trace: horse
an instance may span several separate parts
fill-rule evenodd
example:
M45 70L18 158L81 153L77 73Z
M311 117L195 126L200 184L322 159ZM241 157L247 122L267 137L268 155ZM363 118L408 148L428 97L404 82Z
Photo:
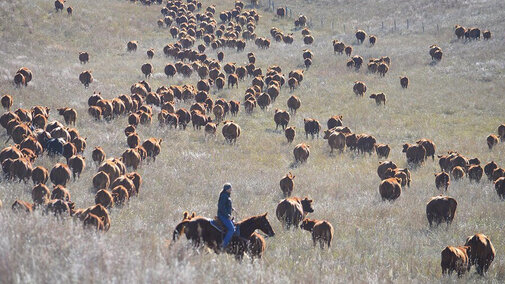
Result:
M216 253L218 254L221 252L220 247L224 237L225 231L217 227L212 219L198 216L191 218L186 218L186 214L182 222L177 225L173 233L173 244L183 233L189 241L190 240L194 247L199 247L205 245ZM250 248L249 241L254 232L258 229L268 236L273 237L275 233L270 224L267 217L267 213L250 217L235 224L237 229L238 234L235 234L232 239L225 252L235 255L237 259L241 260L246 252L250 254L249 249Z

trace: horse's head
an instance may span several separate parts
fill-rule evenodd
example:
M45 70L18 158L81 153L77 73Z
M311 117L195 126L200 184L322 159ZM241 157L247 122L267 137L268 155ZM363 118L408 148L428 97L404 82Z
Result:
M267 213L264 214L259 216L258 221L258 229L259 229L270 237L272 237L276 234L275 233L267 217Z

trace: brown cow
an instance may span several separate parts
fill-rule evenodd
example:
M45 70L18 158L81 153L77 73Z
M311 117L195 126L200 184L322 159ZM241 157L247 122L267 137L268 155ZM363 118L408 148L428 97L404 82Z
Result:
M485 165L484 170L484 171L487 176L489 180L492 180L492 176L493 172L499 166L493 161L492 161Z
M285 137L287 138L287 142L290 143L293 141L296 135L296 127L287 127L285 130Z
M377 37L375 35L371 35L370 34L369 39L370 46L374 46L377 40Z
M119 185L112 189L112 194L114 199L114 203L118 205L122 205L126 203L129 199L130 196L129 195L128 191L125 186Z
M6 94L2 96L0 100L2 107L6 110L10 110L13 104L13 99L11 95Z
M465 36L466 30L465 28L459 25L456 25L455 28L455 34L459 40Z
M467 170L467 173L470 181L474 181L479 182L482 177L483 173L483 168L479 165L470 165Z
M412 145L410 144L405 144L404 143L402 152L406 153L407 161L408 163L417 164L424 162L426 155L426 150L423 145L417 144Z
M432 158L433 161L436 150L436 146L433 141L432 141L428 139L421 139L415 142L419 145L422 145L425 149L425 158L429 157L430 155Z
M84 157L80 155L75 155L70 158L69 157L68 165L72 171L73 177L75 181L77 175L78 178L79 177L85 167L85 157Z
M217 131L217 126L218 124L210 122L209 122L205 125L204 132L205 130L205 135L210 135L215 136Z
M67 189L64 187L60 185L56 185L58 186L53 186L53 189L51 193L51 198L52 200L56 199L60 199L64 201L69 201L71 200L71 196Z
M376 152L379 158L385 158L387 159L389 155L390 151L391 150L389 145L387 144L376 144Z
M46 204L50 199L51 192L50 191L45 184L39 184L35 186L34 186L32 190L32 199L34 203L35 206L38 205Z
M70 180L71 172L69 168L66 164L58 163L52 168L52 169L50 173L50 178L51 182L55 185L59 185L66 186L66 183Z
M491 32L488 30L484 30L483 32L483 36L484 40L488 40L491 39Z
M293 151L294 156L295 158L295 162L299 162L302 163L306 162L310 154L310 146L304 143L303 143L296 145Z
M280 187L284 195L284 197L290 197L292 192L294 188L294 180L295 176L290 173L292 172L290 172L280 180Z
M444 171L442 172L433 174L435 175L435 182L437 189L444 188L446 192L447 190L447 189L450 184L450 176Z
M406 89L407 87L408 89L409 82L409 78L405 76L401 77L400 76L400 81L401 87Z
M17 213L17 212L21 212L23 211L27 213L31 213L33 210L34 204L29 203L21 200L15 200L15 201L12 205L12 210Z
M86 70L88 71L82 71L84 72L80 73L79 78L80 82L86 87L84 88L88 88L89 86L93 81L92 71L90 70Z
M445 221L448 225L451 224L454 218L457 207L457 203L455 199L451 197L447 196L439 195L440 196L432 197L426 206L426 213L427 217L430 227L432 226L433 222L437 225Z
M454 180L458 180L464 177L465 176L465 172L463 168L460 166L456 166L451 170L451 174Z
M59 113L59 114L63 116L66 124L70 124L75 125L75 124L77 117L77 113L75 109L66 107L65 108L61 108L57 109Z
M94 214L90 213L89 213L84 217L83 222L84 229L85 228L92 228L98 231L102 231L105 230L105 225L103 219Z
M35 185L38 184L45 184L47 181L49 177L49 173L47 169L42 166L37 166L37 167L33 169L31 174L32 176L32 180Z
M111 193L104 189L102 189L98 191L95 196L95 204L99 204L106 208L109 208L114 206L114 201L113 197Z
M129 41L127 44L127 51L129 52L136 51L138 46L138 42L136 41Z
M315 247L318 241L321 249L324 249L325 243L329 249L331 246L331 242L333 238L334 232L333 226L328 221L322 220L317 220L305 218L299 228L312 232L312 236L313 244Z
M29 160L25 158L17 158L12 161L9 168L9 176L12 178L16 178L20 181L22 180L26 182L26 181L30 179L32 168L31 164Z
M499 138L498 136L494 134L491 134L487 137L486 142L487 140L487 144L490 150L492 150L493 147L499 143Z
M122 159L124 162L126 167L131 167L135 170L137 169L140 163L141 159L141 157L138 151L135 149L130 148L130 149L125 150L122 155Z
M367 88L364 82L359 81L355 81L354 84L353 90L356 95L363 96L365 93L367 89Z
M501 124L498 128L497 130L498 136L499 136L501 141L505 141L505 124Z
M505 199L505 177L501 177L494 181L495 189L498 195L501 199Z
M232 121L225 121L223 126L222 129L222 133L224 137L226 142L230 143L236 143L237 138L240 136L241 130L240 126Z
M54 4L56 11L57 12L61 10L62 11L64 7L64 4L65 0L55 0Z
M470 271L470 266L469 255L471 252L471 246L458 246L460 247L447 246L441 253L441 262L442 274L450 274L455 270L460 278L465 272Z
M301 102L299 98L293 95L288 99L287 104L287 105L289 109L292 113L296 113L297 109L300 108L301 104Z
M343 125L342 118L343 120L343 116L341 115L337 115L330 117L327 122L327 128L330 129Z
M275 111L274 117L274 121L276 124L276 130L277 130L279 125L281 125L282 129L285 130L290 120L290 116L288 112L283 110L280 110L276 108Z
M475 265L477 271L480 275L484 275L493 261L496 253L493 245L488 237L483 234L478 233L473 236L469 236L466 241L465 245L471 247L471 251L469 256L471 265Z
M110 177L109 176L106 172L102 171L99 171L98 173L94 175L92 180L94 189L96 190L105 189L109 188L110 181Z
M383 104L384 106L386 103L386 97L384 93L380 93L376 94L372 94L371 93L370 98L375 99L376 104L379 105Z
M388 176L386 176L386 172L388 169L392 169L393 170L397 168L397 166L394 162L390 161L381 161L383 162L379 162L379 165L377 169L377 173L381 180L388 178Z
M152 59L154 56L154 49L151 48L147 50L147 53L148 59Z
M355 33L355 37L356 37L358 43L361 44L363 43L367 35L365 31L361 30L357 30Z
M154 162L155 160L157 155L160 153L161 149L161 145L163 140L160 137L159 139L153 138L148 138L142 145L142 146L147 152L147 156L152 157L153 157Z
M304 126L306 137L307 139L309 134L311 135L312 139L314 139L314 137L316 134L319 139L319 133L321 129L321 125L318 120L310 118L305 118L304 121Z
M79 52L79 60L81 64L86 64L89 60L89 53L87 52Z
M240 109L240 103L237 101L232 100L229 102L230 106L230 111L233 116L236 116Z
M497 179L501 177L505 177L505 169L501 168L497 168L495 169L494 169L492 173L491 178L492 181L496 181Z
M385 179L390 178L395 178L400 179L400 183L402 187L408 186L410 187L411 178L411 174L409 170L406 168L402 168L390 169L390 168L385 170L387 171L384 173L385 177Z
M333 153L333 149L337 149L341 152L343 152L345 148L346 144L346 139L345 135L341 132L337 132L332 129L328 130L325 130L323 139L327 139L331 150L330 153Z
M93 161L99 164L103 162L106 158L106 156L105 151L101 148L103 147L95 147L93 151L92 152L92 157Z
M297 229L299 223L305 218L308 213L315 212L312 206L313 200L311 200L306 197L304 199L297 197L291 197L283 200L277 205L276 212L277 219L282 223L284 227L288 229L292 226Z
M401 194L401 179L397 178L388 178L384 180L380 184L379 188L379 192L383 201L387 200L389 201L393 201L397 199Z
M150 63L146 63L142 65L141 68L142 73L144 74L146 78L148 78L152 75L153 71L153 65Z

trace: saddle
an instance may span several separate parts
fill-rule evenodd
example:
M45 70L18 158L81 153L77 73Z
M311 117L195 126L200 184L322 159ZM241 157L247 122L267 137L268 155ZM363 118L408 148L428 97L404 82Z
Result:
M217 216L213 218L215 219L209 220L210 224L220 232L223 234L226 234L227 229L226 228L219 218ZM236 229L234 236L239 236L240 234L239 227L234 221L233 223Z

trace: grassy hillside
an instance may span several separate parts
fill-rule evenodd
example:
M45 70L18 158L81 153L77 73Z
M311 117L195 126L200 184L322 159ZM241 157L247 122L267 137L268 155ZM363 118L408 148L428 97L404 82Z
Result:
M235 282L387 282L422 282L445 281L441 274L440 253L446 245L462 245L467 236L480 232L490 237L498 253L485 279L497 283L505 279L504 203L498 198L493 185L484 177L480 183L470 183L467 179L452 183L447 194L459 201L456 217L451 227L428 228L424 207L431 196L438 195L433 174L439 171L438 162L428 159L424 165L412 172L413 182L394 203L382 202L378 192L377 155L358 155L348 151L331 155L326 139L305 139L302 118L318 118L324 126L331 115L343 114L345 124L357 133L367 133L392 147L389 159L404 168L407 164L400 145L426 138L435 141L438 155L454 149L469 158L478 157L484 164L492 160L505 167L505 144L500 144L489 152L485 138L504 122L505 54L502 19L505 15L505 4L499 1L363 1L294 1L274 2L310 16L315 43L310 46L303 45L300 31L294 30L293 19L279 19L263 5L259 10L261 17L256 33L269 39L271 26L294 33L295 41L291 46L273 41L269 50L261 50L249 41L244 52L226 49L224 62L247 63L247 51L256 53L258 67L281 66L284 74L303 66L302 49L309 48L314 52L314 61L299 88L292 93L285 87L269 109L248 115L242 110L233 120L241 126L242 133L236 145L226 145L219 129L217 138L206 140L203 131L158 128L156 107L152 125L138 127L140 138L158 137L163 139L162 150L155 162L148 160L138 170L144 181L139 195L122 208L111 210L112 226L106 234L84 231L80 221L50 218L37 212L27 216L12 213L9 206L17 199L30 201L32 183L0 181L0 199L5 205L0 211L0 283L51 282L184 282L188 281ZM13 109L44 105L51 107L50 120L62 120L55 108L67 106L78 110L77 128L89 144L85 152L87 168L78 180L67 185L78 208L94 205L91 179L97 168L92 162L91 151L96 146L102 146L109 157L118 157L128 148L123 131L127 124L126 116L107 122L96 122L87 115L87 99L95 90L107 98L129 93L131 84L144 79L139 67L146 62L152 62L156 74L148 80L154 89L162 85L197 83L197 74L188 79L178 75L168 80L163 71L165 64L174 61L163 56L163 45L174 42L167 29L157 27L161 6L148 7L122 0L100 1L66 1L75 9L72 16L54 12L53 1L21 0L0 2L0 94L9 93L14 97ZM266 212L277 235L268 239L264 260L239 263L232 256L193 251L183 239L168 250L166 243L185 210L211 217L215 215L219 191L225 181L234 184L233 201L242 218ZM316 211L308 217L329 220L336 229L332 247L328 252L313 248L310 233L300 230L284 231L275 216L276 205L282 197L278 181L289 171L296 175L294 195L312 197ZM345 67L346 55L334 55L331 42L335 38L354 46L354 53L365 57L391 56L391 68L384 78L361 71L350 71ZM287 144L283 132L275 131L274 108L287 109L286 102L291 93L299 96L303 105L289 123L298 129L294 144ZM493 40L468 42L456 41L452 30L455 24L479 27L493 31ZM377 107L373 99L356 97L351 89L355 80L364 81L368 87L367 93L384 92L387 97L386 107ZM212 98L243 100L245 89L251 84L249 78L236 89L211 90ZM26 88L15 88L11 80L20 66L30 67L35 77ZM355 45L354 28L368 29L379 37L376 46ZM312 146L307 164L294 167L293 147L302 141ZM444 59L433 66L428 51L430 44L438 44L444 51ZM95 80L87 90L78 80L79 72L92 69ZM50 168L61 159L43 156L34 163ZM234 0L216 2L217 13L232 8ZM126 53L126 42L130 40L139 40L137 53ZM401 90L398 77L406 74L412 82L407 90ZM78 51L90 52L90 62L82 66L78 60ZM3 129L0 135L0 147L8 146L7 135ZM464 281L480 281L473 268ZM150 47L156 50L155 58L148 60L145 53ZM397 31L391 31L393 18L398 21ZM206 53L215 59L217 52L209 48ZM190 107L189 103L178 102L175 107ZM409 31L404 25L407 18L411 24ZM204 1L204 8L213 3Z

